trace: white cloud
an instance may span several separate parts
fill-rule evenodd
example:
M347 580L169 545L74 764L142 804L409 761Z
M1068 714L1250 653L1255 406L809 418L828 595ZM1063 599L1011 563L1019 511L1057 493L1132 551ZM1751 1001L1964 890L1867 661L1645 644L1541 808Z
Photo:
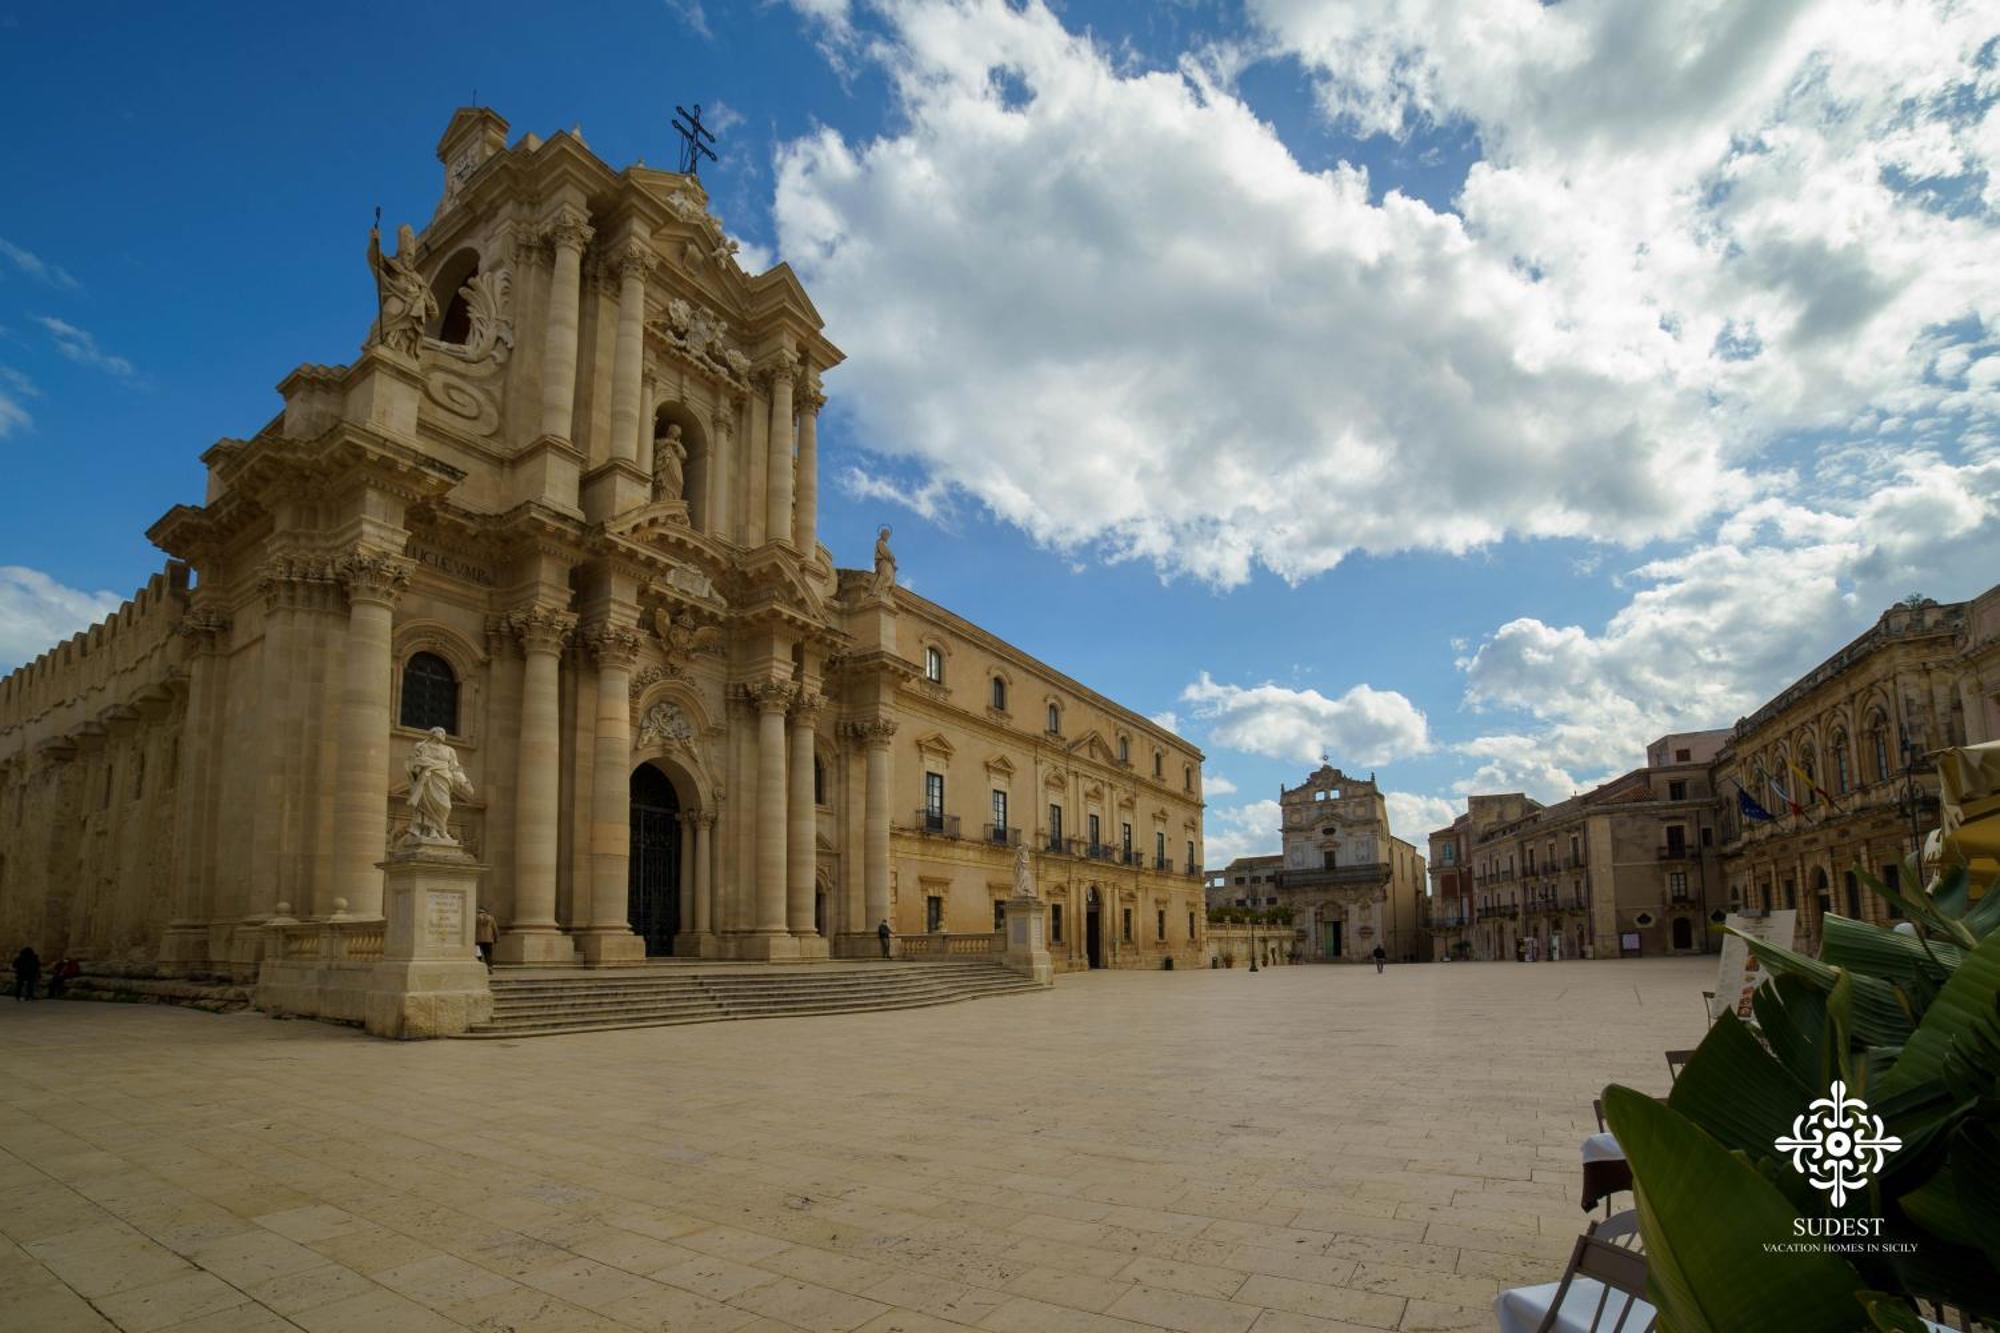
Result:
M1230 807L1209 807L1205 813L1204 828L1204 864L1207 869L1219 869L1238 857L1278 853L1280 849L1281 808L1276 800L1267 799Z
M1149 721L1169 731L1178 734L1180 726L1180 720L1177 714L1171 710L1165 710L1149 715Z
M0 259L4 259L18 271L51 287L63 290L76 290L80 285L76 279L59 265L48 263L33 253L0 237Z
M109 592L89 592L65 586L39 571L19 566L0 566L0 673L30 661L59 642L114 613L124 600Z
M102 370L120 379L132 379L136 373L133 364L125 358L103 351L89 332L54 316L36 316L37 320L49 333L61 353L72 361Z
M713 37L701 0L665 0L666 8L681 20L684 25L697 35L705 39Z
M1325 755L1342 764L1375 764L1422 753L1430 747L1426 718L1404 695L1359 684L1333 700L1312 689L1297 690L1272 683L1246 687L1217 683L1205 672L1182 692L1181 699L1192 706L1193 717L1209 723L1209 735L1215 744L1266 757L1317 765Z
M24 430L32 427L32 417L21 404L21 399L39 396L39 391L29 377L9 367L0 366L0 439L5 439L16 430Z
M1462 812L1462 802L1439 796L1390 791L1384 793L1391 834L1413 844L1421 855L1428 857L1428 836L1431 832L1448 827Z
M1210 798L1236 794L1238 789L1235 783L1226 777L1219 774L1208 774L1203 777L1203 795Z

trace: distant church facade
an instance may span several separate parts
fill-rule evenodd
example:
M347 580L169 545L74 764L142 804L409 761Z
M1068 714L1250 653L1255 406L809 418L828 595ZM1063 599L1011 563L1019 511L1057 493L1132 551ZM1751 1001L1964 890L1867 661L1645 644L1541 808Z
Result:
M747 275L693 175L605 165L571 132L507 143L507 124L488 109L461 109L439 143L445 191L427 227L370 243L381 315L351 365L301 365L280 382L284 410L255 434L211 446L202 501L174 506L148 532L172 559L118 614L0 680L0 940L42 952L247 978L280 954L365 961L382 946L383 860L408 821L405 767L412 745L442 727L474 791L451 808L451 833L484 868L478 896L499 918L501 962L619 965L657 956L778 960L874 955L886 920L907 957L980 951L994 935L1019 845L1029 846L1058 967L1187 965L1203 956L1201 753L1185 741L899 585L887 528L869 569L836 569L818 537L817 436L823 377L843 359L789 267Z

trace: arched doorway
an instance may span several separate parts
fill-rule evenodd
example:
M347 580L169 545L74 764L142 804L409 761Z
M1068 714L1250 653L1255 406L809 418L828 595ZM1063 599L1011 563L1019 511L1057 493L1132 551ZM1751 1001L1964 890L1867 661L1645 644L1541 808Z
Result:
M1689 950L1693 948L1692 927L1688 917L1675 917L1672 922L1671 931L1672 948L1676 950Z
M1103 951L1101 903L1097 887L1093 885L1087 890L1086 907L1086 948L1089 968L1095 969L1105 967Z
M671 956L680 921L681 804L672 780L650 763L641 763L630 776L630 841L628 879L628 918L631 929L645 940L647 956Z

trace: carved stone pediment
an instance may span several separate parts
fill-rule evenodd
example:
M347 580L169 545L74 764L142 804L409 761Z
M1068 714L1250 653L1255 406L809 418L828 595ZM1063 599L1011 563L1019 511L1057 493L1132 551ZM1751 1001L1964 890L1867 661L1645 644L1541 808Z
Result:
M940 733L933 731L919 736L915 740L916 747L921 754L947 760L954 756L956 750L947 739Z

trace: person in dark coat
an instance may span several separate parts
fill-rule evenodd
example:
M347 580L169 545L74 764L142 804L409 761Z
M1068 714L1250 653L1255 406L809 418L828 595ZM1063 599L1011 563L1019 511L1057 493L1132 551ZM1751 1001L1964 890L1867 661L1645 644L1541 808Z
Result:
M891 956L892 932L887 919L883 919L878 926L877 935L881 947L883 959L887 959Z
M41 968L40 960L32 945L23 947L14 959L13 966L17 1001L37 999L35 992Z
M1379 975L1383 972L1386 961L1386 953L1382 946L1376 945L1372 951L1372 956Z
M46 991L48 998L60 998L65 994L68 982L80 975L81 966L74 958L64 957L51 972Z

